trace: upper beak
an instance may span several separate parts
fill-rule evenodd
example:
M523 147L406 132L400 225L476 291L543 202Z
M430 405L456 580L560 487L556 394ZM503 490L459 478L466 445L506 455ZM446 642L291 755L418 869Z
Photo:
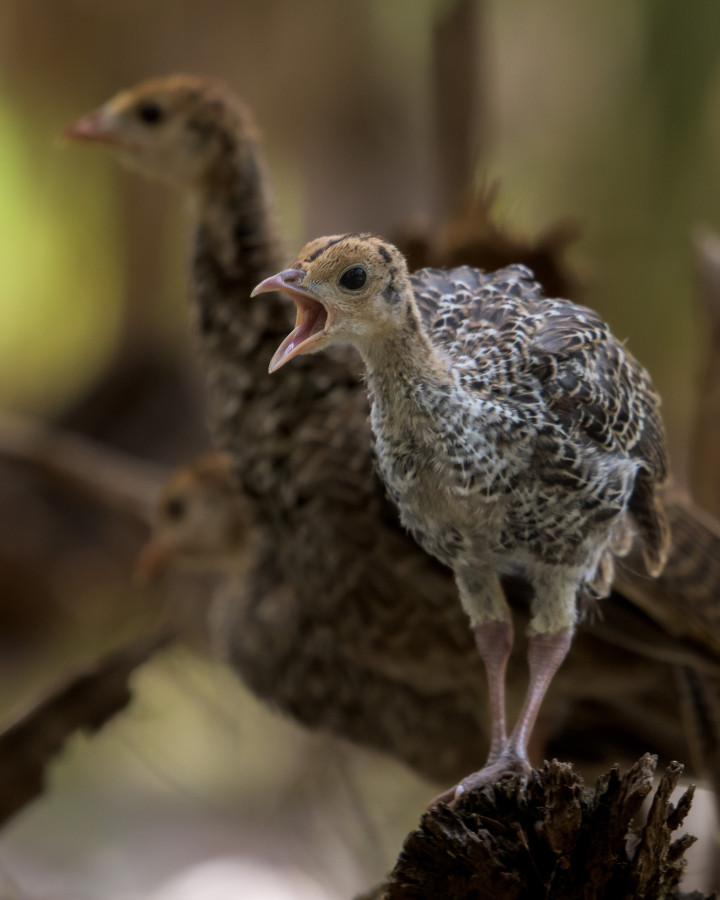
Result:
M289 294L295 303L297 311L295 328L282 343L273 356L269 366L269 372L273 373L293 357L320 348L316 346L325 338L333 319L333 314L315 294L308 290L300 287L306 273L298 269L287 269L266 279L256 286L252 292L251 297L268 292L279 291Z
M67 127L60 135L61 141L92 141L118 144L122 142L120 135L115 129L110 119L104 109L100 108L80 118Z

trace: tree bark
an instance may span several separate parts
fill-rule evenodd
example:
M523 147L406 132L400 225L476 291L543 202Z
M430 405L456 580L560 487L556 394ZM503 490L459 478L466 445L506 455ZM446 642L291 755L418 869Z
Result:
M524 898L550 898L557 900L663 900L667 898L703 899L703 893L682 894L679 887L685 866L684 853L696 838L686 835L672 839L690 809L694 787L690 787L675 806L668 801L684 767L671 762L658 784L644 825L638 828L634 821L652 787L657 759L647 753L621 778L617 765L588 789L571 765L553 760L526 778L514 778L470 792L461 798L454 809L442 805L423 814L418 829L409 834L388 881L361 900L520 900Z

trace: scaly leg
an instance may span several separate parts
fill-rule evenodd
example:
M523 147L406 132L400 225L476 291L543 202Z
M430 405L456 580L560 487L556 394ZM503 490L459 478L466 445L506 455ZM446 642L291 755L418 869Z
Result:
M528 647L529 682L523 706L510 736L506 737L505 710L505 671L512 644L512 624L497 576L485 567L455 571L462 603L473 621L477 646L486 668L492 718L490 752L485 766L433 800L431 806L441 802L453 804L460 794L479 786L496 782L506 776L530 773L527 745L542 703L552 679L568 652L572 638L576 616L576 596L582 570L557 566L538 567L534 574L535 596L533 600Z
M528 647L528 658L530 677L528 689L523 706L509 738L501 742L498 751L493 753L493 746L484 769L465 778L455 788L445 792L432 801L431 806L441 802L452 803L464 792L485 784L494 783L504 777L516 774L527 774L531 768L528 758L527 745L544 698L552 679L566 656L572 640L573 629L569 628L556 632L530 635ZM493 716L493 734L495 734L496 720ZM504 691L501 687L498 694L504 698ZM504 733L504 710L501 722ZM488 682L492 681L488 667Z
M560 632L530 635L528 646L528 660L530 676L529 686L523 706L510 736L507 748L515 751L527 762L527 746L543 700L553 678L566 656L571 644L573 633L573 629L565 629Z
M505 698L505 673L513 642L513 629L512 620L497 573L489 566L475 565L456 568L455 575L463 607L469 616L473 627L477 648L486 670L491 718L490 744L488 764L501 754L507 742ZM443 802L450 803L453 799L457 788L453 787L432 800L430 806Z
M486 670L491 720L490 747L486 767L502 756L508 741L506 725L505 680L506 669L513 642L513 626L510 618L502 621L493 621L475 625L474 630L476 644ZM449 803L453 801L457 788L453 787L432 800L430 806L436 805L440 802Z
M482 625L476 625L474 629L476 644L486 670L491 718L491 736L488 763L499 756L507 742L505 690L506 669L513 643L513 626L510 620L499 622L489 622Z

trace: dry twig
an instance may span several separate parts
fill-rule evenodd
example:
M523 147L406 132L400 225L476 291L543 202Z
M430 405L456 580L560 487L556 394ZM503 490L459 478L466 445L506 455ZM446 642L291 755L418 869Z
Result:
M159 649L167 644L172 636L168 631L162 630L137 639L90 666L67 678L0 733L0 824L4 824L15 813L43 792L47 765L68 739L79 729L96 731L128 705L132 696L128 681L135 670Z

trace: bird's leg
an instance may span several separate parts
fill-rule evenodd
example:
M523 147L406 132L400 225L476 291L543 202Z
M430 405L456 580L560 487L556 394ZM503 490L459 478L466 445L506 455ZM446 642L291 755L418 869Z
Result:
M529 685L523 705L502 755L525 762L529 769L527 746L542 703L552 679L565 658L572 641L573 629L569 628L557 632L531 635L528 642Z
M453 790L447 791L435 799L431 805L441 802L454 803L461 794L476 787L493 783L508 775L529 773L531 768L528 757L527 746L541 706L553 677L567 655L572 639L576 614L576 595L577 573L556 568L543 572L537 582L528 648L529 685L521 711L509 738L505 738L504 695L504 672L511 645L506 639L506 651L492 646L492 626L501 634L502 622L489 622L476 626L476 640L487 669L493 718L491 751L484 768L464 779ZM501 678L503 685L494 683L496 678Z
M476 645L486 671L491 718L490 745L486 767L502 756L508 741L506 723L505 684L506 669L513 642L513 629L512 620L496 573L490 568L482 571L456 573L461 600L472 621ZM454 800L457 787L453 787L434 798L430 806L443 802L450 803Z
M486 670L491 718L490 743L488 762L494 760L502 751L507 742L505 692L505 681L506 669L513 642L513 629L512 620L497 573L488 566L476 567L455 572L461 601L472 622L477 648Z
M485 667L487 679L491 719L491 735L488 763L496 759L502 752L507 742L505 692L505 677L507 664L513 644L513 627L510 618L502 621L492 621L475 625L474 630L476 645Z
M502 756L523 765L529 770L527 746L542 703L552 679L565 658L570 647L577 615L576 606L577 589L582 573L576 569L560 567L546 567L536 573L535 585L536 591L533 601L527 654L529 669L529 685L522 708Z
M573 629L568 628L558 632L530 635L528 647L528 659L530 674L529 685L522 708L512 732L495 755L491 755L483 769L463 779L453 791L447 792L436 799L452 804L462 793L483 785L494 783L507 776L530 773L531 767L528 757L527 746L543 700L554 675L567 654L572 639Z

